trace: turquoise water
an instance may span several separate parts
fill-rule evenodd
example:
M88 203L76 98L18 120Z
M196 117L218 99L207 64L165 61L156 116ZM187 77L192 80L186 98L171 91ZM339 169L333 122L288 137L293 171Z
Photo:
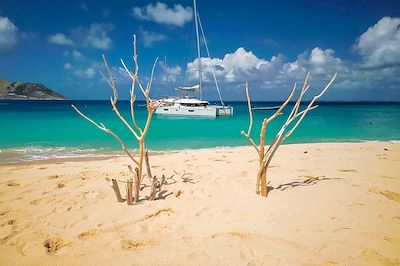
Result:
M79 154L95 153L99 151L118 151L119 145L111 136L99 130L78 115L70 106L71 102L67 101L0 101L0 161L11 158L10 153L16 156L11 160L24 158L37 159L51 157L73 156ZM285 143L314 142L341 142L379 140L400 140L400 103L320 103L320 107L310 112L292 136ZM147 147L151 150L172 150L194 148L206 148L220 146L237 146L248 145L247 140L239 134L241 129L247 130L248 124L248 114L246 102L232 102L235 113L233 117L220 117L215 119L199 118L186 118L154 116L148 136ZM108 101L72 101L88 116L112 129L133 149L137 147L134 139L112 111ZM254 111L254 119L253 136L257 139L262 119L267 116L271 115L273 111ZM267 139L270 140L279 129L291 106L282 115L273 121L267 129ZM121 101L119 105L120 110L125 116L128 121L130 119L129 102ZM138 122L143 125L146 117L145 107L138 107L136 112ZM278 103L260 103L254 102L253 106L274 106Z

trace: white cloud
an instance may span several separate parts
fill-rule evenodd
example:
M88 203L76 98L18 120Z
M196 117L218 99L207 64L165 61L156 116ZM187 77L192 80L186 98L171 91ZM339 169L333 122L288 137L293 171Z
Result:
M93 78L95 74L95 72L94 68L87 68L85 72L84 72L87 77L89 78Z
M247 79L258 79L262 78L262 74L271 74L276 73L278 69L282 67L282 56L278 55L273 57L269 60L261 59L254 55L251 51L246 51L243 47L239 47L235 52L227 54L222 59L218 58L201 58L202 66L202 73L205 81L209 81L213 80L212 71L213 66L218 79L225 82L234 82L243 81ZM187 64L186 74L192 79L198 79L198 75L197 58L194 61Z
M79 69L75 70L75 75L80 78L90 79L94 78L96 72L94 68L93 67L89 67L85 69Z
M71 54L72 54L72 56L75 60L79 60L83 58L82 54L78 51L77 50L73 50Z
M246 51L243 47L239 47L235 52L226 54L223 58L202 58L202 68L203 80L206 85L213 83L212 66L214 68L217 79L221 84L231 84L223 87L228 87L233 89L239 84L243 84L244 81L248 80L257 86L259 92L266 89L279 90L288 90L296 82L302 81L309 70L316 85L319 84L337 72L341 75L348 74L349 70L344 62L339 58L334 56L334 51L330 49L323 49L316 47L309 52L305 52L299 55L296 60L286 62L283 55L279 55L273 56L269 59L258 58L252 51ZM187 64L186 73L186 78L193 82L197 81L198 77L197 58L194 61Z
M6 17L4 17L0 16L0 52L4 52L9 50L12 49L17 42L17 34L18 28Z
M131 84L131 79L127 72L126 71L123 67L112 67L112 71L113 77L116 83L116 84L120 85L124 85Z
M186 23L192 20L193 16L193 11L191 7L184 7L179 4L175 4L173 7L169 8L166 4L161 2L157 2L156 4L151 4L151 3L144 7L132 7L132 15L138 19L152 21L160 24L164 24L169 25L182 27Z
M333 49L326 49L324 50L316 46L311 52L305 52L298 56L297 60L293 62L288 62L283 65L283 73L294 78L300 78L305 75L306 72L309 71L314 75L325 75L331 73L344 73L348 71L343 61L339 57L335 57Z
M182 68L178 65L171 67L166 65L164 62L160 62L159 65L161 68L161 80L164 82L168 82L169 80L173 82L175 82L181 74L182 72Z
M400 64L400 18L382 17L375 25L371 27L359 37L355 46L356 51L363 57L364 63L364 67L375 68L391 66Z
M83 57L82 53L76 50L71 50L73 51L65 51L63 54L63 56L67 58L71 57L75 60L79 60L83 59Z
M114 29L114 25L111 23L93 23L88 27L78 27L71 30L71 38L68 38L65 34L59 33L48 37L50 42L62 45L72 45L76 44L80 46L84 46L91 47L104 50L111 48L112 42L111 38L108 35L109 32ZM77 59L81 57L77 51L71 53L71 55ZM65 52L63 56L69 56L69 52Z
M68 69L67 70L72 68L72 66L70 62L66 62L64 65L64 69Z
M84 40L85 45L104 50L106 50L110 48L112 44L112 41L108 35L108 32L114 29L114 25L110 23L93 23L88 30L85 30L86 34L86 36Z
M154 32L151 32L144 30L142 32L143 43L145 47L149 47L153 45L156 42L160 42L166 40L166 36L162 34Z
M71 47L74 43L71 39L67 38L64 34L60 33L56 33L55 35L50 35L48 38L49 42L60 45L71 45Z

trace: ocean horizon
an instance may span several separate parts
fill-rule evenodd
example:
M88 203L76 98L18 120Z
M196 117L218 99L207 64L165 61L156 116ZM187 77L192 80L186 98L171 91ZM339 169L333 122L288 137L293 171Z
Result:
M0 163L7 163L57 158L97 156L105 154L120 154L120 146L112 137L96 128L77 114L70 106L73 102L84 113L98 122L102 122L120 136L126 143L129 149L133 150L137 148L136 140L113 112L109 101L96 100L37 101L27 100L0 100L0 119L2 127L0 134ZM288 144L299 143L384 141L400 141L400 102L334 102L320 101L317 109L310 112L292 136L284 143ZM171 117L154 115L146 142L149 151L168 151L190 149L202 149L206 148L246 146L248 142L239 132L247 129L249 121L247 102L232 101L226 103L234 107L234 117L203 118ZM283 114L273 121L267 128L267 142L272 140L287 116L293 103L285 109ZM271 115L274 111L253 111L253 126L252 135L257 141L262 119ZM136 106L137 123L144 124L147 114L145 107L141 106L145 102L137 101ZM130 121L129 101L121 101L117 102L121 113ZM275 101L254 101L252 106L274 106L282 103Z

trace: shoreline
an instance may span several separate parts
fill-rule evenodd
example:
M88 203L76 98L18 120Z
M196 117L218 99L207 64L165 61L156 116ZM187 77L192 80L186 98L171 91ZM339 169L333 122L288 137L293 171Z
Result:
M343 265L400 264L400 232L400 143L380 142L363 143L293 144L282 145L276 154L268 173L269 196L265 199L254 193L257 168L257 155L252 147L193 150L158 154L150 158L153 174L159 176L166 174L168 182L156 202L144 199L150 188L146 188L141 192L142 198L138 205L131 206L116 202L114 193L103 179L107 178L126 179L131 175L126 166L131 162L123 156L105 160L69 161L0 165L0 259L4 265L58 265L85 264L108 265L112 263L120 265L150 265L189 265L218 264L241 265L247 264L304 265L338 264ZM123 183L120 183L121 193L125 194Z
M99 160L105 160L116 157L123 157L126 155L119 149L108 149L103 152L104 148L95 149L95 148L60 147L45 147L41 148L36 146L28 146L26 147L4 148L0 150L0 166L35 163L35 164L68 161L90 161L98 159ZM63 153L61 152L57 153L57 155L49 155L51 158L28 159L16 161L5 161L1 156L8 157L3 154L12 151L28 149L33 148L37 150L43 149L44 150L53 149L57 150L62 149L66 151L80 150L78 155L68 155L64 157L59 155ZM170 154L182 152L209 151L218 150L237 149L251 147L248 145L239 145L237 146L220 146L201 148L188 148L164 150L153 150L149 149L149 155L166 154ZM291 143L284 143L280 146L301 145L309 145L342 144L377 143L386 143L393 144L400 143L400 140L361 140L359 141L350 141L328 142L313 142ZM133 154L137 153L136 149L134 149Z

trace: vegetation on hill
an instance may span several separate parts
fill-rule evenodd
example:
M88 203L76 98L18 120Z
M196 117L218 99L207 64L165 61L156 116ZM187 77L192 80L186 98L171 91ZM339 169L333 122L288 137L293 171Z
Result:
M65 100L66 97L48 88L41 84L33 83L10 82L5 80L0 80L0 99L21 100L19 99L44 100Z

